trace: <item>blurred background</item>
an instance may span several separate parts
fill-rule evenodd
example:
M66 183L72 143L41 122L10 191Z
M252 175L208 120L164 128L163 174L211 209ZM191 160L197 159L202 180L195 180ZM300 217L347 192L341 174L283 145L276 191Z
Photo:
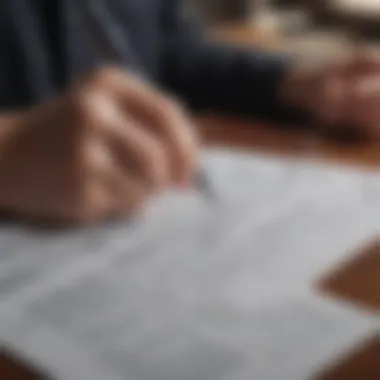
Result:
M266 46L266 47L316 55L335 54L346 52L358 43L372 46L377 45L380 40L380 0L186 0L189 1L205 24L220 37L242 43L253 43Z

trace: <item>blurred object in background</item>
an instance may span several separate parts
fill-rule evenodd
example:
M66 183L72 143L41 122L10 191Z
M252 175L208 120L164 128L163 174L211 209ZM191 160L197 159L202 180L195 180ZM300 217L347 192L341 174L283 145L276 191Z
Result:
M193 2L198 10L201 17L207 24L212 24L224 22L247 22L249 18L251 11L252 4L252 0L186 0Z
M255 9L251 16L251 26L270 31L282 34L296 34L301 33L309 27L310 20L309 19L309 14L302 9L296 8L278 8L269 5L265 6L264 5Z
M323 31L349 31L377 41L380 39L380 0L375 0L186 0L197 8L201 17L207 25L234 24L274 32L283 35L303 35L308 32Z
M275 45L277 50L285 50L289 52L304 56L311 60L320 59L324 60L331 59L352 54L358 43L363 47L379 48L380 32L380 0L187 0L197 7L205 23L228 41L239 41L251 46L256 44L257 40L266 41L269 49ZM250 34L256 36L250 40ZM272 43L277 40L282 42Z
M365 38L373 40L379 41L380 37L380 0L331 0L331 2L329 10L336 22L352 29L353 32Z
M285 0L283 5L281 0L202 0L186 0L195 4L200 16L206 24L211 25L226 23L240 23L240 25L244 25L271 31L280 31L284 29L296 29L303 28L307 20L307 13L301 9L294 7L302 0Z

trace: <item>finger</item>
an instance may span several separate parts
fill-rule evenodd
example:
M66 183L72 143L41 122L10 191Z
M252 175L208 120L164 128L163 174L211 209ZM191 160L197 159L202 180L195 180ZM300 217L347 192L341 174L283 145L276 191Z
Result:
M109 89L113 96L121 101L135 106L137 111L140 107L145 111L145 104L155 102L161 97L159 91L151 84L134 75L128 74L124 71L117 69L110 69L108 68L99 73L96 82Z
M78 220L89 221L95 221L107 219L110 214L114 213L116 208L116 204L115 200L111 195L107 187L102 180L98 177L94 177L90 182L89 180L86 194L86 198L83 204L84 206L79 210L78 215Z
M142 124L163 141L168 149L172 168L171 172L174 183L181 185L188 185L194 171L196 157L198 150L198 137L192 124L179 106L166 99L162 99L146 103L137 117L142 120ZM131 108L128 109L133 112Z
M364 50L362 49L354 53L352 57L341 62L338 62L331 67L337 76L341 76L348 82L356 81L360 77L370 75L375 75L380 73L380 50Z
M167 148L158 138L141 126L137 121L124 119L124 123L115 124L109 130L108 139L110 146L118 160L127 172L134 174L136 178L140 178L148 187L156 190L161 189L169 185L171 176L171 171L170 160Z
M378 94L380 87L380 72L378 75L368 74L364 76L359 77L353 84L354 85L356 94L361 97L371 97L376 94Z
M104 190L107 196L108 202L104 204L104 208L100 209L102 215L107 218L113 218L123 216L131 216L137 214L142 208L148 198L152 195L143 184L130 177L126 177L123 172L114 167L108 167L104 172L98 171L98 178L99 184Z
M320 93L315 94L315 112L318 118L324 123L328 125L333 125L337 124L341 121L343 112L345 84L341 79L337 77L331 76L330 78L326 78L325 81L320 84Z
M364 120L366 120L365 125L373 118L374 113L378 108L374 102L378 103L380 88L380 76L367 75L367 77L359 78L348 85L346 92L345 123L352 125L363 125Z
M361 131L366 135L370 137L380 137L380 110L378 106L380 98L380 90L378 87L377 91L374 90L370 92L366 91L365 90L357 94L355 119L353 121L355 127Z
M110 173L106 172L102 177L98 177L92 181L92 185L88 189L86 196L86 200L81 207L69 214L69 218L66 220L73 220L79 222L99 221L120 216L131 216L137 213L141 208L143 204L143 199L141 194L137 195L133 197L131 185L132 184L125 180L124 187L124 192L122 193L119 191L115 192L115 188L110 186ZM120 190L121 188L119 183L116 189Z
M126 176L133 176L137 179L143 182L150 188L155 189L159 189L168 185L170 177L170 171L169 159L164 144L151 133L144 128L136 121L126 117L120 113L115 105L109 105L114 108L109 113L107 119L107 123L103 125L102 136L116 164L120 166L124 172Z
M198 137L194 127L187 116L183 108L176 102L168 99L152 87L138 80L134 80L132 96L130 91L124 91L120 90L120 101L124 106L127 112L132 114L135 119L140 121L140 125L152 131L167 145L172 167L173 180L178 183L188 184L194 170L195 162L198 146Z
M333 124L340 123L351 125L355 123L362 113L360 104L361 99L371 97L373 93L377 92L380 86L380 75L369 72L360 74L351 67L338 66L325 73L326 78L323 85L323 95L319 97L322 99L323 109L322 113L324 118Z
M105 101L102 105L101 114L98 114L98 123L100 127L97 133L86 139L88 151L91 157L92 152L97 150L104 150L104 143L112 153L113 158L121 167L128 176L133 175L137 178L144 180L149 187L162 187L168 184L170 176L168 158L164 146L155 136L140 125L139 122L127 117L123 111L115 101ZM101 157L101 153L97 153Z
M353 66L363 72L369 71L374 72L379 72L380 70L380 52L378 49L374 50L373 48L372 50L366 49L367 50L362 49L364 50L357 52L359 53L355 55L354 60L354 64Z
M88 163L88 170L97 186L96 192L93 196L95 207L91 207L96 209L98 214L105 215L108 217L131 214L140 209L145 199L149 196L149 192L144 184L129 176L115 162L112 155L104 145L93 143L90 149L89 154L91 158ZM99 196L101 190L104 194L100 203Z
M195 165L195 160L198 144L196 135L193 127L185 115L175 103L167 100L162 95L158 90L149 84L133 76L124 74L119 70L111 70L100 76L102 82L107 83L113 95L125 109L126 112L130 114L144 126L151 129L160 136L160 139L168 145L170 156L170 161L173 167L172 173L176 182L187 182L190 178Z

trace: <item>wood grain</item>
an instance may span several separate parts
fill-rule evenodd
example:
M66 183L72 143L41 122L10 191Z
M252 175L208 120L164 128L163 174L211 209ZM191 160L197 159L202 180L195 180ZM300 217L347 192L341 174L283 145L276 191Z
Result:
M346 358L344 358L341 362L325 371L324 373L316 377L314 380L380 380L380 338L376 337L372 341L367 342L357 349Z
M358 307L368 309L373 312L380 313L380 241L357 253L352 260L331 273L319 283L319 288L326 293L345 300L354 304Z
M310 158L331 163L355 167L380 168L380 141L367 141L330 139L317 134L312 128L302 128L295 130L279 125L274 125L231 117L225 117L214 115L208 115L198 119L199 128L206 144L210 146L219 146L239 148L264 152L275 155L289 155L300 158Z

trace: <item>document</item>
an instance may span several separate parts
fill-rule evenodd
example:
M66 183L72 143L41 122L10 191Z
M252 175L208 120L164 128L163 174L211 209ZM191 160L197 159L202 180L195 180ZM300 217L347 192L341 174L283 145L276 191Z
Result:
M321 293L315 286L315 282L349 259L380 233L380 173L313 162L227 150L215 149L204 152L201 162L217 197L211 200L196 190L172 192L155 199L138 219L72 231L46 231L14 225L3 225L0 229L0 343L32 361L59 380L195 380L309 380L320 369L350 352L379 329L378 318L355 306Z

